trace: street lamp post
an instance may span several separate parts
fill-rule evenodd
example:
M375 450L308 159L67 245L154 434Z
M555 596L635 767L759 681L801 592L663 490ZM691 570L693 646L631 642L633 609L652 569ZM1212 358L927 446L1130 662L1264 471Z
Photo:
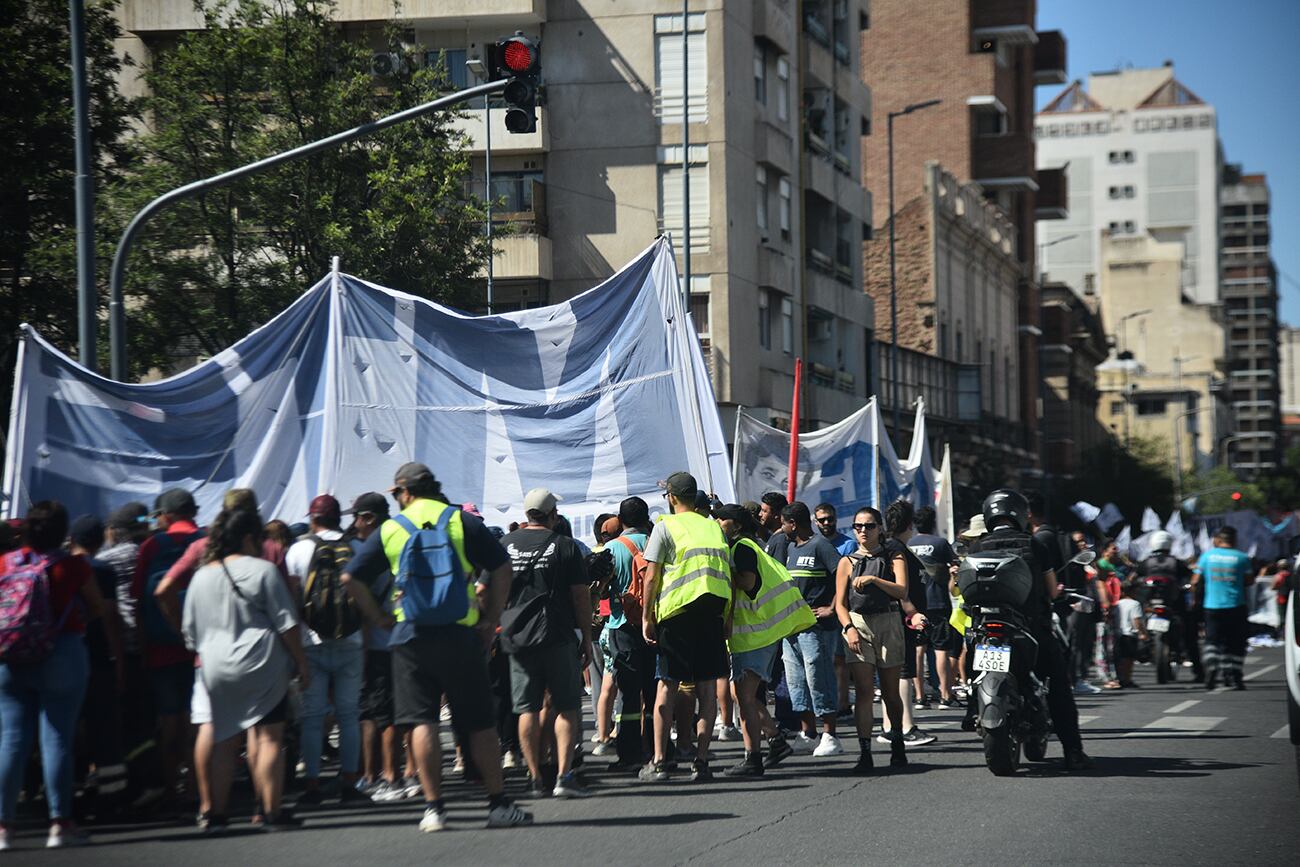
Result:
M891 403L894 431L896 436L901 429L899 398L897 306L895 210L894 187L893 129L894 119L941 103L941 99L932 99L908 105L901 110L887 113L888 188L889 210L890 311L891 317Z
M1038 245L1038 257L1037 257L1039 268L1040 286L1046 276L1046 271L1044 267L1044 260L1043 251L1050 247L1063 242L1075 239L1079 237L1078 233L1071 233L1052 239L1052 240Z
M1120 317L1120 347L1119 352L1127 352L1126 325L1127 321L1152 313L1152 309L1144 309L1132 312Z
M494 252L492 248L493 232L493 199L491 187L491 138L490 95L484 94L485 168L486 232L488 247L486 298L486 311L489 316L493 311L493 280ZM486 63L478 57L469 59L466 63L467 69L482 81L487 81Z

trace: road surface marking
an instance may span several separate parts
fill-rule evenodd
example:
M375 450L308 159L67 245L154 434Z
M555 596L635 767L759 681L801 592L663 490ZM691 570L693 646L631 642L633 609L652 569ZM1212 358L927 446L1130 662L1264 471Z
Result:
M1270 736L1270 737L1275 739L1288 738L1290 731L1289 725L1284 725L1277 731Z
M1159 737L1171 735L1189 735L1196 736L1204 734L1224 722L1227 718L1221 717L1166 716L1156 720L1139 730L1127 733L1123 737Z
M1188 700L1180 703L1169 708L1164 711L1165 714L1178 714L1183 712L1200 703L1200 700Z
M1255 670L1248 674L1243 676L1242 680L1252 680L1268 673L1280 667L1280 664L1272 664L1260 669Z
M1093 722L1101 718L1095 715L1080 715L1078 718L1078 725L1084 725Z

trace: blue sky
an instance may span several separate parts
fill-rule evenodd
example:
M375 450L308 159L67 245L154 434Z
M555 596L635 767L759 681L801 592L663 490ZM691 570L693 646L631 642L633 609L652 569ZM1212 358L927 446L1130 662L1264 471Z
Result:
M1085 78L1091 72L1126 67L1154 67L1172 59L1178 80L1215 107L1226 161L1242 164L1244 171L1266 173L1271 194L1272 254L1279 270L1281 320L1300 327L1300 78L1296 64L1300 32L1300 0L1144 0L1039 0L1037 26L1043 30L1061 30L1067 41L1068 79ZM1040 108L1063 88L1039 87L1037 97Z

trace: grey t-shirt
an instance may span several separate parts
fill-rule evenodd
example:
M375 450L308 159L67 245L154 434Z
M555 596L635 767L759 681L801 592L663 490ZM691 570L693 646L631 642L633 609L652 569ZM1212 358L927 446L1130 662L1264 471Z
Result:
M298 625L296 607L284 579L275 565L256 557L245 556L206 565L195 573L185 597L182 631L187 645L200 655L200 673L211 700L215 741L220 742L258 723L286 696L293 661L279 635Z
M645 547L643 555L647 563L657 563L666 567L674 562L676 557L675 543L664 522L659 520L654 526ZM730 564L730 554L724 541L723 548L724 555Z

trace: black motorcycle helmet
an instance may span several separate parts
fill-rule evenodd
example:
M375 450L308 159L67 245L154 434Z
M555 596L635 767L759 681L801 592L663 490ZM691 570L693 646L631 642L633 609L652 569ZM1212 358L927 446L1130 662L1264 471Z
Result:
M1017 531L1024 532L1027 525L1029 509L1027 499L1017 491L1004 488L996 490L987 496L982 505L982 511L986 526L991 530L998 524L1005 525L1008 518Z

